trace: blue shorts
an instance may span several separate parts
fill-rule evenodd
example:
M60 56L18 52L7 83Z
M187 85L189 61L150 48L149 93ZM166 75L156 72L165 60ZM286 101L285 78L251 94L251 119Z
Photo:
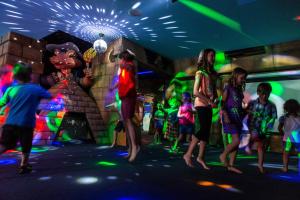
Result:
M179 134L194 134L194 125L192 124L188 125L179 125Z

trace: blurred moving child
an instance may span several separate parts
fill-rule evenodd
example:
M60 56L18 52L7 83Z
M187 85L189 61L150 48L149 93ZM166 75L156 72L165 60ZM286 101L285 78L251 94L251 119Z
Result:
M300 106L297 100L293 99L290 99L285 102L283 107L284 107L285 114L279 118L279 124L278 128L279 132L283 135L283 147L284 145L283 154L283 167L282 171L287 172L288 170L289 155L291 150L293 147L297 149L298 157L300 159L300 115L299 117ZM299 166L299 173L300 171L300 160L299 161L298 159Z

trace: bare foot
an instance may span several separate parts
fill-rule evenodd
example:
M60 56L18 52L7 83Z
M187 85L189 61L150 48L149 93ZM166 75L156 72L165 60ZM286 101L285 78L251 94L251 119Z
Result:
M193 168L194 167L192 163L191 157L186 155L186 153L183 157L184 160L187 166Z
M287 171L288 173L288 167L283 167L281 170L281 171L286 173Z
M140 150L140 148L138 145L136 148L132 148L132 151L130 156L128 160L129 162L133 162L136 158L137 155Z
M196 161L206 170L210 170L210 169L203 160L198 157L197 156L197 160Z
M232 166L228 166L227 168L229 172L230 171L238 174L240 174L244 173L240 170Z
M264 166L258 166L259 172L262 174L266 173L265 172L265 171L263 167Z
M109 147L113 148L117 145L114 143Z
M223 155L223 152L219 157L221 164L222 162L224 166L227 167L228 166L228 162L227 161L226 156Z

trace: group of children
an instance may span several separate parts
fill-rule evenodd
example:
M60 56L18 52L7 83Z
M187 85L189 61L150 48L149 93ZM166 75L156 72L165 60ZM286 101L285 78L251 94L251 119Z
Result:
M256 144L258 157L258 168L260 173L264 173L263 165L267 139L272 131L277 115L276 106L269 99L272 89L271 85L266 82L260 83L257 88L257 92L258 98L249 102L246 106L243 101L247 75L247 71L239 67L234 69L231 76L223 88L221 93L222 97L220 116L224 134L231 136L232 140L225 146L224 150L219 157L221 161L228 170L237 173L242 173L242 171L234 166L235 161L240 142L240 137L242 133L244 119L246 118L248 129L251 136L248 147L248 153L250 153L254 143ZM183 157L188 166L193 167L191 158L195 147L199 144L199 153L195 160L205 169L209 169L204 159L205 153L205 147L208 142L211 126L212 110L218 103L218 93L216 73L212 69L215 53L212 49L207 49L200 54L199 62L204 66L196 73L193 95L194 93L195 99L194 106L191 102L191 95L187 92L182 93L182 103L179 107L171 106L171 111L164 109L160 104L154 116L155 122L155 141L159 142L159 135L162 134L165 113L168 122L166 134L173 143L170 150L175 151L179 143L186 134L190 143L187 151ZM294 99L290 99L285 102L284 107L285 115L281 117L278 129L283 136L284 151L283 152L283 171L288 171L288 157L293 145L300 153L300 118L299 114L300 108L299 103ZM198 113L198 121L200 128L196 133L194 125L195 123L194 114ZM179 127L177 128L175 121L173 116L177 117ZM174 132L178 133L176 139L172 139ZM192 139L190 142L190 135Z
M247 75L247 71L241 68L234 69L230 78L222 91L222 94L218 93L218 75L213 69L215 51L211 49L206 49L200 53L198 62L199 68L196 74L193 92L195 100L192 104L192 97L190 93L186 92L182 93L182 102L180 106L175 98L170 103L170 108L164 108L160 103L154 115L155 123L155 142L160 143L166 112L167 114L167 136L172 141L171 150L176 151L179 142L187 135L187 139L190 143L187 151L182 158L188 166L193 167L192 160L192 154L196 146L199 146L199 153L195 160L205 169L209 169L205 161L205 150L208 142L212 120L212 108L218 105L219 96L222 95L221 109L220 113L224 134L231 135L232 141L227 145L219 157L221 161L228 170L238 173L243 173L234 166L245 116L248 117L247 123L251 137L249 144L251 150L252 143L257 143L258 163L259 172L264 173L263 165L266 139L268 134L273 128L277 115L276 106L269 99L272 89L270 83L260 83L257 88L258 98L249 102L247 106L243 106L243 101ZM28 163L32 142L33 130L35 123L35 112L41 98L51 98L51 94L39 86L30 83L31 67L22 63L15 66L13 71L15 80L19 83L8 88L0 100L0 107L9 104L10 110L2 132L0 143L0 154L9 149L15 147L18 140L20 141L22 148L22 157L20 173L31 172L31 167ZM280 117L278 130L283 136L284 147L283 156L283 171L288 171L288 167L289 153L294 145L300 153L300 118L299 114L300 108L298 101L294 99L290 99L285 102L284 107L285 115ZM123 124L119 122L116 128L117 131L125 129L129 136L129 162L134 161L139 151L140 145L137 132L134 127L134 122L133 118L136 108L136 99L137 95L134 90L135 86L133 79L131 90L127 91L128 87L120 81L119 86L119 93L126 89L126 95L121 95ZM195 131L194 123L199 123L199 130ZM129 71L130 80L134 78L134 73ZM195 122L194 115L198 114L198 122ZM128 61L131 65L132 58ZM126 70L127 65L124 64Z
M171 142L170 146L170 152L177 152L179 149L178 144L184 140L189 141L194 131L194 114L195 110L193 105L191 102L192 98L190 93L184 92L182 95L182 100L181 106L176 98L171 98L169 102L170 106L169 108L164 108L163 104L157 103L157 109L154 114L154 144L160 144L163 137Z

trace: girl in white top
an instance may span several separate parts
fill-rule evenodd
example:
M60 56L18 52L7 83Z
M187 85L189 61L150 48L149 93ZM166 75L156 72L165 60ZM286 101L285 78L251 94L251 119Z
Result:
M289 154L292 148L293 147L297 149L298 154L298 158L299 158L300 154L300 115L299 117L300 106L297 100L293 99L289 99L284 103L284 107L285 115L281 116L279 120L279 124L278 129L281 134L284 135L283 138L284 149L283 150L283 167L282 171L287 172L288 168ZM300 162L298 159L299 167L300 167Z

